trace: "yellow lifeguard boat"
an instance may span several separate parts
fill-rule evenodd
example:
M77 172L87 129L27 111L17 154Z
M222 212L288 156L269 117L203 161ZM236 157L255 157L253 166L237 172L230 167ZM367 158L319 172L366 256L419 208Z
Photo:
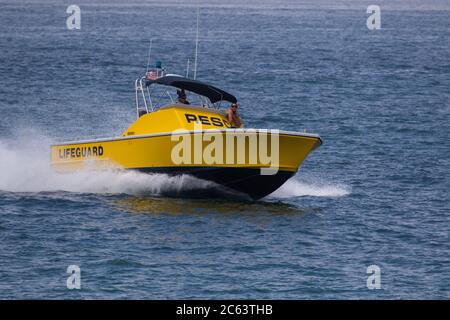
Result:
M287 131L244 128L233 128L227 119L226 113L220 109L220 102L227 101L232 103L237 101L236 97L223 90L209 84L177 75L167 74L160 68L155 68L135 81L135 91L137 120L119 137L60 143L51 146L51 154L52 166L58 170L78 170L87 167L108 167L112 166L149 173L162 173L172 175L188 174L198 178L213 181L225 187L245 194L254 199L259 199L273 192L295 173L308 154L323 143L318 135ZM199 99L198 103L182 104L172 97L170 90L174 88L185 91ZM169 99L168 103L156 104L154 87L163 88L163 94Z

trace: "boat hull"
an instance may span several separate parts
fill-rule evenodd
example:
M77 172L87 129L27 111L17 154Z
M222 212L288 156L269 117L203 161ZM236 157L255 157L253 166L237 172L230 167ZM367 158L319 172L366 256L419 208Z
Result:
M95 168L116 167L150 173L162 173L172 175L188 174L201 179L208 180L245 194L254 199L259 199L273 192L297 172L298 168L310 152L322 144L321 139L317 135L282 131L273 131L250 129L227 129L221 130L185 131L116 138L112 139L102 139L52 145L52 166L59 170L75 170L87 168ZM263 159L261 146L267 145L266 156L277 154L276 159L269 163ZM182 152L178 150L182 141L190 141ZM261 148L252 149L254 143ZM257 155L252 157L253 151L257 150ZM182 159L188 160L180 163L180 154ZM216 143L215 148L211 148L212 143ZM262 135L267 135L263 140ZM231 153L232 157L228 158Z
M193 176L199 179L211 181L232 190L246 195L255 200L260 199L272 193L276 190L295 174L295 172L287 171L279 171L272 175L261 175L260 168L241 168L219 167L168 167L164 168L141 168L136 170L146 173L157 173L171 175L181 175L185 174Z

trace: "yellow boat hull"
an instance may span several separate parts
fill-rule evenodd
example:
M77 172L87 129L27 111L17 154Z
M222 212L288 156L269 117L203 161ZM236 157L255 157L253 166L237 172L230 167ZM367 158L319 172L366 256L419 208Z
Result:
M321 144L321 138L315 135L281 131L276 132L254 129L232 129L227 126L226 120L222 115L197 108L175 106L143 116L118 138L103 139L57 144L51 146L51 158L53 167L59 170L74 170L86 168L103 168L112 166L149 173L182 174L189 174L201 179L213 181L228 188L244 193L255 199L261 198L273 192L295 173L308 154ZM278 143L276 163L268 163L259 155L252 157L252 142L261 147L261 133L267 136L268 154L272 154L271 145L272 139L277 139ZM186 118L182 112L195 115L201 119L207 119L201 117L219 117L223 122L223 128L218 128L210 120L211 126L203 125L201 130L196 130L195 126L188 126L183 123ZM173 127L160 127L172 122L160 120L155 125L155 114L160 117L165 115L180 122ZM181 153L176 151L182 141L190 141ZM152 123L155 128L154 132L144 129L149 127L146 122ZM218 141L222 142L211 151L211 144ZM275 169L272 173L266 174L260 169ZM181 164L176 158L181 155L184 160ZM176 127L183 130L174 131Z

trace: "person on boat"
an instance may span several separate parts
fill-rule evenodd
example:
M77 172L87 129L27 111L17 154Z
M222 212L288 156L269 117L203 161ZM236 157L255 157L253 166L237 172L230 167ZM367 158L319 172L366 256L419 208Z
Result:
M178 100L178 102L182 104L186 104L188 105L190 104L188 100L187 99L186 94L184 89L180 89L182 90L177 90Z
M242 125L242 121L238 112L237 113L238 104L236 103L232 103L230 107L228 108L226 112L227 114L227 119L231 126L235 128L240 128Z

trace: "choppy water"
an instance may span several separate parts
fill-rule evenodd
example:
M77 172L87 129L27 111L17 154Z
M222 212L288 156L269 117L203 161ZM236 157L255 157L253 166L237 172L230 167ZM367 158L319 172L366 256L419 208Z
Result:
M0 298L353 298L450 298L449 135L450 111L450 13L444 2L432 2L435 7L398 1L393 8L381 1L382 30L370 31L366 28L366 2L351 1L339 6L329 2L276 5L272 2L223 5L202 3L201 15L198 77L237 94L247 126L319 133L325 144L309 156L297 175L271 196L259 202L199 197L189 199L180 195L199 195L212 188L210 183L187 177L177 178L116 171L98 173L86 172L64 175L53 173L49 167L49 143L61 140L119 135L134 118L132 81L145 71L149 38L154 38L153 54L173 73L184 73L188 57L193 62L196 6L179 3L139 5L99 4L81 1L82 30L68 31L65 24L67 3L0 2ZM81 290L66 289L66 268L73 263L81 267ZM381 290L368 290L366 268L374 264L381 268Z

